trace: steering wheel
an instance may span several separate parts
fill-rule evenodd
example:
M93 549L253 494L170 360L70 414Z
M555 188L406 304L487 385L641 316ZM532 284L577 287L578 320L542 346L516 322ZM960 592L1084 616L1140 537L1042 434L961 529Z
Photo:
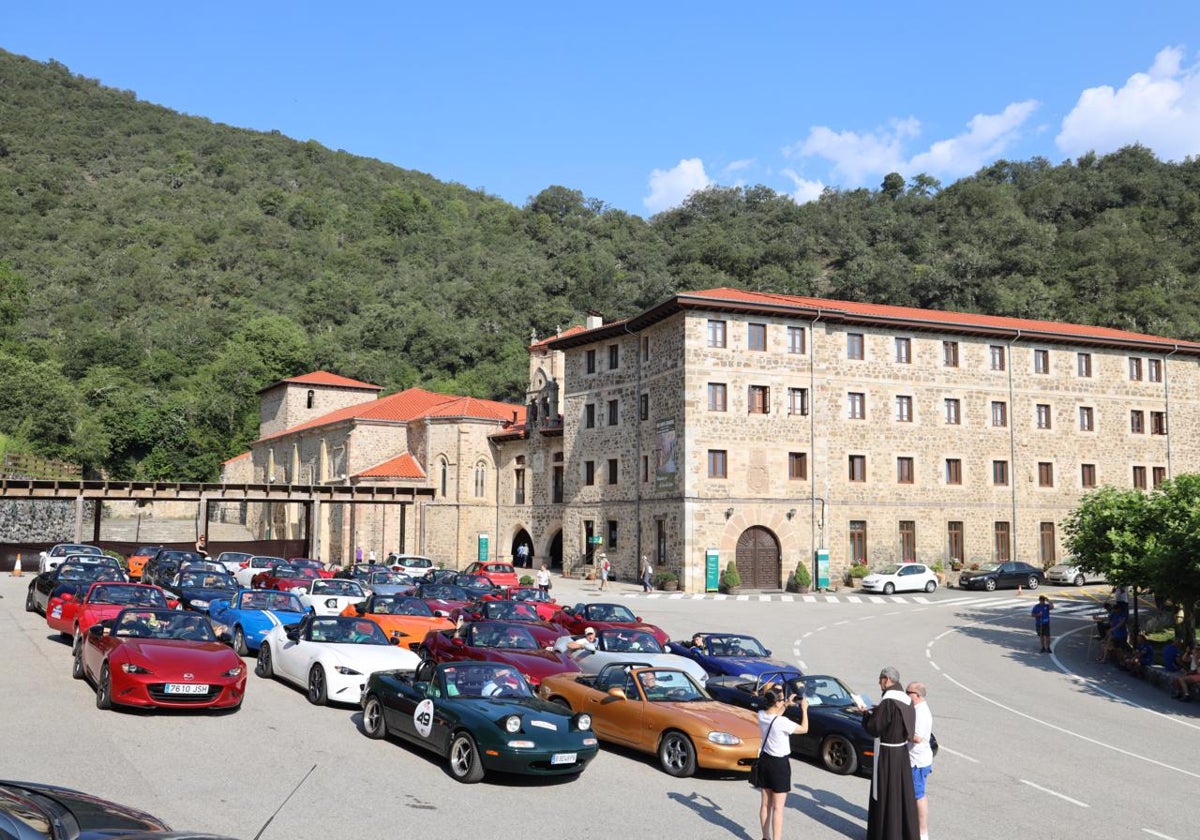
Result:
M677 699L681 700L687 698L688 692L682 688L672 688L665 691L664 698L673 700Z

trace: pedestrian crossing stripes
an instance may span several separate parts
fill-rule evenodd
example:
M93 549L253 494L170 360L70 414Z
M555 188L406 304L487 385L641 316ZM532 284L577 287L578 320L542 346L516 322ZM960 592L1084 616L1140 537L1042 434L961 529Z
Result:
M703 600L741 602L775 602L808 604L845 603L867 606L909 604L930 608L943 607L1001 611L1015 611L1029 609L1037 602L1037 596L1030 594L1006 598L980 595L963 595L945 598L929 597L925 595L877 595L864 593L846 594L817 593L807 594L777 593L759 593L749 594L654 592L650 593L625 593L625 597L672 601L687 600ZM1051 595L1050 599L1054 605L1054 615L1058 616L1098 612L1101 606L1095 601L1067 598L1055 599Z

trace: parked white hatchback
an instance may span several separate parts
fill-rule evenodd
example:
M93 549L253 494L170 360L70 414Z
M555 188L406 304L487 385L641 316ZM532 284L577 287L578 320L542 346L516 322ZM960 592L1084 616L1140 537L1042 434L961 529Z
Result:
M1068 584L1078 586L1082 586L1089 582L1105 582L1104 573L1088 571L1078 566L1065 563L1057 564L1046 570L1046 579L1047 583Z
M888 596L899 591L922 591L931 593L935 591L938 585L937 576L923 563L901 563L887 565L862 578L861 589L867 592L879 592Z

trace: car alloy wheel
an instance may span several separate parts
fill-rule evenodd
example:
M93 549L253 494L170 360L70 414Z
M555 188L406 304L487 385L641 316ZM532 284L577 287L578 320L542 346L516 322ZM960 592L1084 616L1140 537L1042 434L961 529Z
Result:
M102 666L97 684L96 695L96 705L98 709L107 710L112 708L111 685L111 677L108 664L106 661Z
M373 694L368 696L364 707L362 719L364 733L369 737L375 739L382 739L387 735L383 706L381 700Z
M988 591L994 591L996 588L996 582L994 578L989 578L985 580L984 588Z
M32 585L28 591L25 606L25 610L28 612L36 612L36 605L34 599L34 593Z
M937 582L932 580L926 582L924 589L925 593L932 593L936 590L937 586Z
M72 677L78 680L82 680L85 676L82 657L82 648L80 647L74 651L72 659Z
M882 591L884 595L892 595L895 591L895 587L893 583L889 582L884 584Z
M247 656L249 652L248 648L246 644L244 630L239 626L235 628L233 641L234 651L240 656Z
M1080 587L1084 586L1085 582L1085 577L1081 574L1077 574L1073 582L1076 587Z
M255 667L255 672L258 677L269 678L273 676L273 668L270 649L265 642L260 647Z
M484 771L477 747L472 737L464 732L459 732L453 738L450 749L449 762L450 773L458 781L464 783L475 783L483 779Z
M1040 584L1039 578L1035 575L1030 575L1027 582L1027 588L1033 590L1038 588Z
M310 703L317 705L325 705L327 702L327 688L326 675L322 666L319 664L313 666L309 673L307 697Z
M854 747L848 739L840 735L831 735L822 742L820 756L823 764L827 770L839 775L848 775L854 773L857 769L857 757Z
M658 753L660 765L664 771L675 777L689 777L695 773L696 765L696 759L695 750L689 738L680 732L672 731L664 734L659 746Z

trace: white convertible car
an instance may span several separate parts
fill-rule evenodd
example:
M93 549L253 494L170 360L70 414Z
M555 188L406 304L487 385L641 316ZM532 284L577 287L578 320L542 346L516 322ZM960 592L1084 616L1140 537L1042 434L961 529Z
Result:
M349 606L366 601L367 594L357 581L345 579L316 579L309 582L306 586L293 591L298 595L304 607L318 615L339 615Z
M318 616L309 614L299 624L274 626L260 645L255 671L258 676L266 678L276 676L307 689L307 699L316 706L331 703L359 704L368 677L372 672L390 670L415 670L421 661L413 651L398 646L399 639L390 642L378 624L368 619L352 617Z
M667 652L652 634L641 630L621 628L600 629L594 644L595 650L588 649L585 637L563 636L555 642L555 650L569 654L586 674L599 674L607 665L617 663L642 663L649 667L666 667L685 671L702 686L709 676L698 663L688 658ZM572 649L572 642L581 645Z

